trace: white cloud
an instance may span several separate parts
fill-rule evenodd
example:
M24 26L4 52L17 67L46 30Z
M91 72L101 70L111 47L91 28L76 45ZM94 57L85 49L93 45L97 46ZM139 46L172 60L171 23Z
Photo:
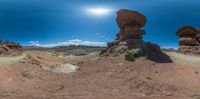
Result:
M28 42L28 46L33 46L46 47L50 47L63 46L74 45L78 45L93 46L106 46L106 43L104 42L97 42L87 41L83 41L79 39L72 39L74 40L69 40L65 42L61 42L49 44L40 44L39 41L30 41Z
M30 41L28 42L30 46L40 46L39 41Z

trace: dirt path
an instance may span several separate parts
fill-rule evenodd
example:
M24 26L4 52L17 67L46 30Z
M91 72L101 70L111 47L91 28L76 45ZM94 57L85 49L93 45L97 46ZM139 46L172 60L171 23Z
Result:
M23 59L24 57L25 59L25 55L22 55L22 56L8 57L0 57L0 65L3 64L7 64L11 63L16 62Z
M12 57L0 57L0 99L69 99L200 99L200 88L199 84L200 80L200 57L190 56L185 55L173 52L166 52L172 59L174 63L158 63L148 60L145 58L138 58L136 61L132 62L125 61L123 56L110 57L108 56L103 57L97 56L83 56L79 57L75 56L60 56L53 53L38 51L27 51L24 56ZM68 65L72 66L71 64L78 66L78 70L74 72L66 73L62 71L66 69L69 69ZM56 71L46 71L43 67L49 68ZM24 62L18 62L24 58L26 58ZM73 67L70 69L77 69ZM193 62L196 64L191 64ZM182 64L185 62L186 64Z
M174 52L164 52L172 58L173 61L174 59L174 62L183 63L200 63L200 57L196 56L194 56L186 55Z

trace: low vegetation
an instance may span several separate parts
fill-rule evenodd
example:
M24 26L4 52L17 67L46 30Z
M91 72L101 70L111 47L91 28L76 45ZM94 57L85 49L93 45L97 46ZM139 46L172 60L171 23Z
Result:
M139 57L143 54L142 53L141 49L137 48L138 49L133 49L129 51L125 54L125 60L130 61L134 61L136 57L137 59Z
M26 78L31 79L34 77L29 73L29 71L25 69L24 69L20 71L21 75Z
M152 80L152 78L150 77L144 77L148 80Z

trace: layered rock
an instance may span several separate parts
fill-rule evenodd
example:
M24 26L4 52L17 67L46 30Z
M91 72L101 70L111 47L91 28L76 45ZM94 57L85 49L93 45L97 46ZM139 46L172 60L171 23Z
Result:
M180 37L179 46L180 44L179 52L187 54L200 55L200 37L196 36L200 33L200 31L191 26L185 26L181 28L176 32L176 35Z
M104 55L121 54L126 52L132 49L134 49L138 48L142 50L142 55L147 56L149 57L147 58L156 59L154 58L160 59L164 55L161 51L160 47L156 44L155 44L148 42L144 42L143 39L143 35L145 34L145 30L143 30L143 28L145 25L147 21L146 17L142 14L136 11L126 10L127 9L122 9L117 12L117 23L120 30L118 34L117 32L116 38L114 41L107 43L107 48L100 54Z
M197 34L200 32L198 30L191 26L185 26L181 28L176 32L176 35L180 37L181 38L179 42L179 45L181 46L185 45L183 46L194 46L199 44L197 43L199 43L197 39Z
M200 53L200 46L180 46L179 50L178 51L184 54L194 55L198 55L199 57Z
M20 46L20 45L13 42L7 41L4 42L0 40L0 56L12 56L21 55L22 53L22 46Z
M117 12L117 22L119 29L120 27L120 31L117 35L117 39L115 40L123 41L129 39L137 39L141 40L142 39L142 35L146 34L145 33L145 30L140 29L143 27L144 27L147 21L145 16L138 12L134 11L126 10L122 9Z

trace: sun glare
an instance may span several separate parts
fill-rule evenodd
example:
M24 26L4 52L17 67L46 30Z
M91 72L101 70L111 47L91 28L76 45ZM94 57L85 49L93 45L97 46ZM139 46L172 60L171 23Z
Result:
M87 10L90 12L88 13L100 16L110 14L108 13L112 10L105 8L91 8Z

